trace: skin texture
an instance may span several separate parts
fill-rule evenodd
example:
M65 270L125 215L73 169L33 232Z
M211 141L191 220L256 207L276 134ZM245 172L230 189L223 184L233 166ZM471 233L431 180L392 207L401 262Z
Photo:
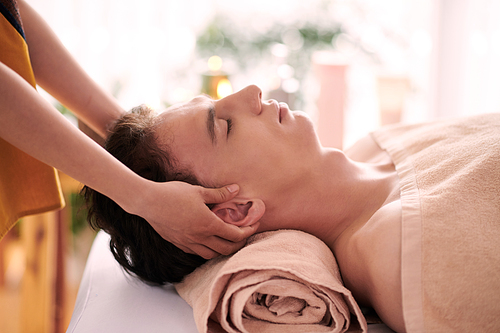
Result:
M162 237L189 253L196 253L205 258L212 258L220 254L229 254L244 246L246 238L255 232L258 224L241 228L225 223L208 209L206 204L223 202L233 197L239 191L237 186L231 191L223 184L220 188L208 189L177 182L157 183L139 177L114 158L101 147L73 126L52 106L39 95L34 88L8 67L0 62L0 137L39 160L58 169L77 180L110 197L128 212L144 217ZM69 108L99 134L105 137L109 126L124 112L115 100L98 86L82 69L71 56L40 16L24 1L18 1L33 68L38 84ZM169 217L167 224L165 216Z
M285 104L261 100L261 90L255 86L250 86L221 100L215 101L202 95L187 103L173 106L158 116L157 132L161 144L171 152L183 167L190 170L203 184L215 186L228 182L237 182L241 186L238 195L226 203L215 205L212 209L229 224L245 225L250 216L261 216L258 231L274 230L284 228L303 230L320 238L332 249L339 263L344 281L361 304L374 307L384 321L395 330L404 331L401 307L399 252L400 211L398 178L391 160L381 151L373 156L363 156L366 147L375 144L369 142L353 151L353 157L337 149L321 147L310 119L303 112L291 112ZM209 121L212 109L215 119ZM360 163L355 160L362 160L368 163Z

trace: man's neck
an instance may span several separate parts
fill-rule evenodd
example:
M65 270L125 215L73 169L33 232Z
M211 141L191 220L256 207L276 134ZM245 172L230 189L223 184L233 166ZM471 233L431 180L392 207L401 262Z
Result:
M278 221L282 228L297 229L310 233L321 239L332 249L338 240L364 225L379 208L384 205L397 182L397 178L392 165L381 164L377 165L353 162L338 150L325 150L323 156L308 174L305 181L292 193L284 194L282 204L285 209L280 209Z

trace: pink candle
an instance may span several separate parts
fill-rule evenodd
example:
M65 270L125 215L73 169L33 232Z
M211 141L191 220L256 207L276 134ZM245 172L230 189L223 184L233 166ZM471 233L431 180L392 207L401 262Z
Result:
M319 51L313 54L313 68L316 76L320 84L320 91L317 101L318 117L317 132L323 146L333 147L343 149L344 119L344 111L346 96L346 70L348 66L346 61L336 53L325 51Z

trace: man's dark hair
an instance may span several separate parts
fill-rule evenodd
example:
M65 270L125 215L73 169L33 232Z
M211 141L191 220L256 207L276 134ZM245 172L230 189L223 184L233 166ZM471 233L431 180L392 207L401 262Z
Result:
M180 282L185 276L207 261L201 257L186 253L161 237L146 220L136 215L128 213L112 200L89 187L85 186L81 191L88 205L88 222L94 230L102 229L111 236L110 248L115 258L125 270L136 275L145 282L156 284L160 284ZM157 182L178 181L184 181L194 185L200 185L194 176L175 170L176 163L165 147L160 149L155 131L155 113L146 106L142 105L133 109L115 123L105 143L105 149L133 171L144 178Z

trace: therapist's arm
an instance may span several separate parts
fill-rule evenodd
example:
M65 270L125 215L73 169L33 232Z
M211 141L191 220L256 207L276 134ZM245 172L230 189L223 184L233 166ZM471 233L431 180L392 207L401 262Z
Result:
M155 183L138 176L72 125L25 81L4 64L0 64L0 137L34 157L54 167L111 198L127 211L145 218L161 236L186 252L198 254L208 259L220 254L230 254L245 245L245 239L257 230L258 223L250 227L240 228L226 224L208 209L206 204L224 202L235 196L237 192L230 192L227 188L207 189L182 183ZM34 10L21 0L19 4L37 82L47 91L73 111L101 136L106 137L108 126L124 112L116 101L99 87L81 68L66 50L48 26Z
M230 254L245 245L245 239L257 230L258 223L248 227L240 228L225 223L209 210L205 203L217 203L229 200L236 195L237 191L231 192L228 188L208 189L179 182L159 183L150 181L138 176L68 121L27 82L0 61L0 137L37 159L60 170L75 179L112 199L128 212L145 218L160 235L186 252L198 254L207 259L220 254Z
M23 0L19 0L18 4L22 20L31 61L37 84L77 115L79 119L83 121L97 133L103 137L107 137L106 132L110 124L125 112L111 95L99 87L80 66L66 49L51 29L38 13Z

